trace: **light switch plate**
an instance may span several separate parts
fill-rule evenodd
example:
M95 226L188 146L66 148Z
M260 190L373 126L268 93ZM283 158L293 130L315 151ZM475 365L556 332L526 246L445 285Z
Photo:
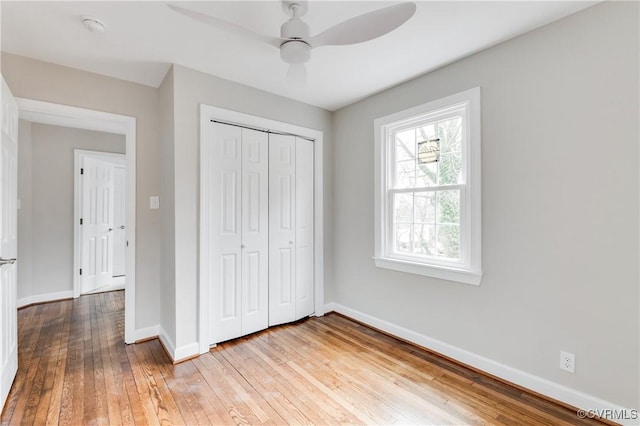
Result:
M159 196L150 196L150 209L159 209Z

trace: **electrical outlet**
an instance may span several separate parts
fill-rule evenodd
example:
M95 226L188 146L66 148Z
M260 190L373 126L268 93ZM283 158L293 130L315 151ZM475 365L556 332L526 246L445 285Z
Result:
M575 355L571 353L563 351L561 351L560 356L560 367L561 369L571 373L575 373Z

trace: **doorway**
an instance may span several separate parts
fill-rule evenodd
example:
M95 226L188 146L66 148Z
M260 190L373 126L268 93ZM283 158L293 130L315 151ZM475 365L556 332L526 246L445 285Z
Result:
M136 118L122 115L22 98L17 98L21 118L32 122L119 134L125 136L125 158L127 175L126 184L126 232L125 271L126 278L125 285L125 343L135 343L136 337L135 317L136 247ZM79 276L79 266L74 274L74 289Z
M86 294L125 289L126 220L126 155L122 154L75 149L74 154L74 235L75 253L74 264L79 266L78 278L74 283L74 297Z

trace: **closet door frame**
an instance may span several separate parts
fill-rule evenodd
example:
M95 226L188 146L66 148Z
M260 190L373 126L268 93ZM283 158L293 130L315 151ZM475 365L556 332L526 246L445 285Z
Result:
M323 132L308 128L266 118L242 113L208 105L200 104L200 217L199 244L200 248L199 259L199 311L198 316L199 328L198 333L200 354L209 352L210 320L208 313L209 309L208 303L210 294L208 270L206 264L210 250L210 233L209 224L203 219L209 217L210 202L208 198L207 177L211 170L211 165L204 160L208 157L210 147L208 143L211 137L211 120L234 124L251 128L291 134L314 140L314 311L313 316L321 316L325 314L324 299L324 294L323 193Z

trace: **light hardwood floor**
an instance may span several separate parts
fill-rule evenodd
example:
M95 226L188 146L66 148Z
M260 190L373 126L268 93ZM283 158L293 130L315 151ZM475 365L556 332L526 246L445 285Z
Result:
M55 424L68 425L91 424L178 424L195 425L218 424L479 424L559 425L596 424L593 420L579 420L574 412L480 374L429 352L397 340L335 314L274 328L218 346L204 356L173 366L157 340L127 346L123 342L123 291L84 296L79 299L33 306L19 310L19 371L1 418L2 424Z

